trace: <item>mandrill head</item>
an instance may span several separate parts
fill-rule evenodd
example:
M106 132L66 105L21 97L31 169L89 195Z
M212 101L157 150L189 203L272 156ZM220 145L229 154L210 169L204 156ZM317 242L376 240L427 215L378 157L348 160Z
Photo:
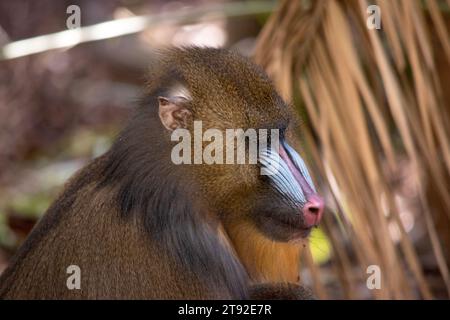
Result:
M183 153L183 158L189 153L190 161L177 163L190 173L200 187L199 194L226 226L239 221L265 237L278 242L286 242L307 237L313 227L319 225L324 209L324 202L317 192L302 157L288 144L289 124L292 117L289 108L277 92L265 73L246 58L225 50L206 48L173 49L164 55L158 77L165 86L149 87L149 94L158 97L158 112L161 122L173 144L172 156L177 152ZM178 146L182 142L187 147L182 150Z

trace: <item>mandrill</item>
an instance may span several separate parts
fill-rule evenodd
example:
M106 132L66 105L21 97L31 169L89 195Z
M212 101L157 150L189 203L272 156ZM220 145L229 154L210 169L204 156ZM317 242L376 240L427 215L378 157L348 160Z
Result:
M64 189L23 244L0 279L0 298L8 299L312 299L310 292L299 284L299 258L301 242L320 221L324 210L323 199L317 195L303 159L287 144L286 134L291 116L289 108L276 91L266 74L249 60L235 53L221 49L191 47L163 50L153 66L142 102L109 151L94 160L68 181ZM231 129L277 130L279 139L269 141L266 149L259 151L257 163L203 163L182 164L173 162L174 135L181 130L192 133L196 121L201 121L204 130L215 129L221 132ZM71 270L77 271L77 285L70 286ZM260 174L265 168L272 174Z

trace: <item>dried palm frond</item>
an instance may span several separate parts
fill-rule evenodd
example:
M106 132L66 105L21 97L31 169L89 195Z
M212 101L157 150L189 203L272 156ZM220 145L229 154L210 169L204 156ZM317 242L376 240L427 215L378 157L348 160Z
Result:
M449 15L445 16L440 8L447 5L445 1L429 0L424 2L405 0L394 1L382 0L374 1L381 11L382 29L369 29L366 24L369 4L366 0L341 0L293 1L282 0L259 36L254 59L266 69L285 98L295 102L304 122L300 129L304 147L311 159L310 164L320 184L335 215L326 218L325 227L333 247L332 263L346 298L362 298L355 288L364 286L367 277L366 268L370 265L378 265L382 273L382 285L380 290L366 290L375 298L432 298L436 295L426 278L424 260L419 257L419 246L404 220L406 216L413 217L417 229L422 226L426 236L419 242L429 244L434 263L450 297L450 242L448 234L450 230L450 101L446 101L442 72L450 69ZM406 196L400 192L398 185L406 185L412 193L407 195L415 204L415 210L409 211L402 207ZM315 282L320 281L320 269L306 252L306 261ZM327 297L326 287L315 283L314 287L319 297ZM444 65L436 65L437 55L443 56Z

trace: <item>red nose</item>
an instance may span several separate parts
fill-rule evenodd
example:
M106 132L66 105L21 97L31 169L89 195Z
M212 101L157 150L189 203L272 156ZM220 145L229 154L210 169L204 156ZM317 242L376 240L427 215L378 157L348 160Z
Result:
M324 203L323 199L319 196L315 194L309 196L306 203L303 207L302 210L304 220L307 227L312 227L318 225L320 221L322 218L324 210Z

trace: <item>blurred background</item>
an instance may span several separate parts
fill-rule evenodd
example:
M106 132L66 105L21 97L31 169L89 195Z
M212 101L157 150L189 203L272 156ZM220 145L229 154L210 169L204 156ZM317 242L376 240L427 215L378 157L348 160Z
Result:
M115 0L105 1L18 0L0 2L0 273L6 267L10 258L62 188L66 179L90 160L107 150L140 96L147 67L158 48L169 46L196 45L230 48L251 57L265 68L286 100L293 103L302 123L296 130L300 147L320 191L326 197L327 211L322 227L314 231L302 258L302 282L312 287L318 298L343 299L448 299L450 294L450 92L450 0L351 0L211 1ZM381 289L369 290L366 283L371 265L379 266L381 273ZM381 15L380 29L372 29L368 23L375 11L367 9L374 4ZM79 7L81 28L70 29L73 25Z

